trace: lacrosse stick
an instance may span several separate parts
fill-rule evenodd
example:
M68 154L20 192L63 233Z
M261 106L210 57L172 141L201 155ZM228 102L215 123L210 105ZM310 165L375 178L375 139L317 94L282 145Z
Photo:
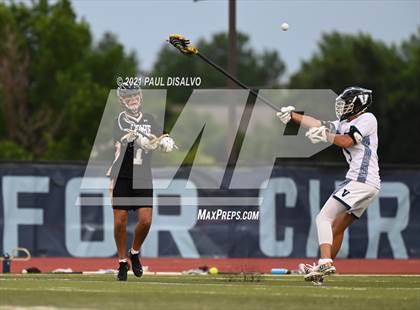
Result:
M263 97L246 85L230 74L225 70L221 67L199 52L197 48L190 45L190 41L183 36L177 34L169 35L169 39L167 41L182 53L186 55L197 56L220 72L233 81L239 86L244 89L246 89L257 98L277 112L280 112L280 107L278 107Z

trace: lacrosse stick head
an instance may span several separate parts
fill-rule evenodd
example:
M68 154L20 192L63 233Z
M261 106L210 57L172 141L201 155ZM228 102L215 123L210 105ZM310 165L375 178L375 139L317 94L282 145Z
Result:
M190 41L183 36L178 34L172 34L174 35L170 35L168 40L167 41L182 53L185 54L190 55L194 55L198 53L198 49L192 46L190 46Z

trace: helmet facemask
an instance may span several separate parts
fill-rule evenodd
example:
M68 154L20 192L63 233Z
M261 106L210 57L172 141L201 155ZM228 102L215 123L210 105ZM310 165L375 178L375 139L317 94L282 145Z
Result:
M138 116L140 112L140 109L143 98L142 92L141 92L140 88L126 89L122 88L118 90L118 95L120 103L124 109L127 113L133 116Z
M354 108L354 104L355 98L352 99L354 100L348 101L347 101L343 99L340 97L339 96L336 100L335 105L335 109L336 115L339 120L342 120L342 117L346 115L348 115L352 113Z
M122 104L125 110L130 114L137 117L138 113L139 115L142 98L142 97L139 93L138 95L134 95L125 97L120 97L120 101Z

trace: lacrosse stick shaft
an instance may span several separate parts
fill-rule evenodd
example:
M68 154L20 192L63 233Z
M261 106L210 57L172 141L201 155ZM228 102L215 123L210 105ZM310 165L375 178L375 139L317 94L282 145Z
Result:
M244 89L245 89L249 90L251 94L252 94L257 98L259 99L273 109L278 112L280 111L280 108L275 105L260 95L255 91L246 85L230 74L228 72L218 65L205 56L198 52L196 55L200 58L207 63L212 66L227 77L233 81L239 86Z

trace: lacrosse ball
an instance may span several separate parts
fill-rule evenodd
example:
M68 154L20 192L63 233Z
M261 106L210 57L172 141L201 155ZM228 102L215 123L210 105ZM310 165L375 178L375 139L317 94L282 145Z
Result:
M209 270L209 274L216 275L214 274L218 274L218 269L215 267L211 267Z
M282 23L281 28L283 31L287 31L289 28L289 27L288 23Z

